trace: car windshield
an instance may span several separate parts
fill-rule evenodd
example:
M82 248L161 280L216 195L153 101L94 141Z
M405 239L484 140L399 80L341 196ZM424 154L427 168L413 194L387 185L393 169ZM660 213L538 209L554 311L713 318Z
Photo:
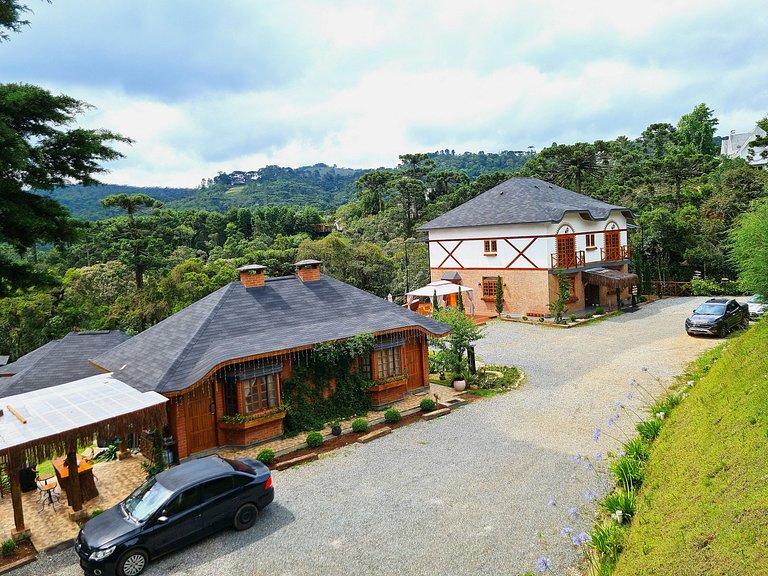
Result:
M154 477L147 480L122 502L129 515L140 522L144 522L165 504L172 492L158 482Z
M704 303L695 309L695 314L706 315L722 315L725 311L725 304Z

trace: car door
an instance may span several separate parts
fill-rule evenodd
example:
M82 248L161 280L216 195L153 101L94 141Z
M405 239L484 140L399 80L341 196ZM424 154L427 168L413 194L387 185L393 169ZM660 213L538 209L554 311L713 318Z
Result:
M726 310L726 324L729 329L734 328L740 321L738 313L739 311L739 306L735 301L731 300L728 304Z
M225 527L230 526L238 504L235 494L234 478L231 474L206 482L201 486L203 502L202 508L203 522L207 534Z
M195 486L184 491L175 496L162 510L159 517L155 519L152 531L152 539L155 555L161 555L177 549L198 539L201 535L203 524L201 506L201 494L199 486Z

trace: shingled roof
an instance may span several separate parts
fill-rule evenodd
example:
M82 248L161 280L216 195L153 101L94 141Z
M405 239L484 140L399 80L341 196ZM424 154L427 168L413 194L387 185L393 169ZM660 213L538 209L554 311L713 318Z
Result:
M176 392L189 387L225 362L242 358L273 354L366 333L377 333L410 328L442 336L452 330L449 326L413 312L326 275L321 275L318 281L303 282L294 276L267 279L264 286L246 289L241 282L232 282L113 349L93 359L94 364L113 373L115 377L141 391Z
M70 332L64 338L52 341L32 351L0 369L0 387L0 396L16 395L66 383L102 373L88 362L89 358L102 353L122 343L130 338L126 333L117 330Z
M627 207L611 205L556 185L535 178L513 177L420 227L419 230L432 230L450 228L547 222L560 222L566 212L577 212L591 220L606 220L612 210L622 211L628 219L634 216Z

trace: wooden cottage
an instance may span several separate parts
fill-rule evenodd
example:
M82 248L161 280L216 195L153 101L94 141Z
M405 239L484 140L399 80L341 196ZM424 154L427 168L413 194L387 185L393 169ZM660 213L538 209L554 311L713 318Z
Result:
M291 377L298 362L317 344L343 341L365 333L373 336L373 346L366 358L357 358L356 368L374 383L368 390L373 406L383 406L403 398L407 393L428 386L427 335L444 336L451 328L321 273L319 261L307 260L296 263L296 275L264 279L265 266L253 265L240 268L240 281L231 283L94 359L91 363L140 391L157 391L168 398L168 420L177 458L181 459L219 447L249 445L281 436L285 414L282 383Z

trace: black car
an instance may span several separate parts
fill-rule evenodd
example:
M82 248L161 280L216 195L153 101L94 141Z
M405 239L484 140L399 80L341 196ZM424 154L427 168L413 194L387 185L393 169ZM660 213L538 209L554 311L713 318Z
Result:
M101 576L116 574L120 576L136 576L142 572L150 560L178 549L228 526L243 530L253 526L259 512L273 501L274 493L270 471L265 465L254 459L232 460L213 456L183 463L148 479L123 501L88 521L79 532L74 546L86 575Z
M749 326L749 313L747 304L741 304L734 299L722 298L711 298L696 308L691 316L686 319L685 324L686 331L689 335L702 334L716 335L722 337L735 328Z

